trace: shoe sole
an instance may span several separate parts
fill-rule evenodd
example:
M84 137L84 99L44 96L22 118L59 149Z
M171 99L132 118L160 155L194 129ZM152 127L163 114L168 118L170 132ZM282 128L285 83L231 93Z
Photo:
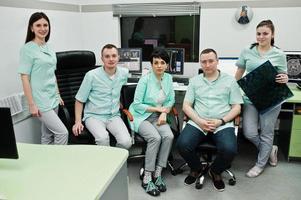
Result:
M269 162L270 166L275 167L277 166L277 163L275 163Z
M188 184L184 182L184 185L189 186L190 186L195 183L196 183L196 181L192 182L194 183Z

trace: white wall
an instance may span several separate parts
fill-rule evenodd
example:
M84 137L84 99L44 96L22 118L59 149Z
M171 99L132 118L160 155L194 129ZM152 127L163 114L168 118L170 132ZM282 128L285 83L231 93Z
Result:
M235 9L205 9L201 10L200 27L201 30L200 49L211 47L215 48L218 52L219 56L226 57L226 56L237 57L243 47L255 42L255 33L257 24L262 20L267 19L271 19L275 26L275 45L284 50L301 50L301 42L300 38L301 24L301 20L296 20L301 18L301 6L296 8L253 8L254 15L252 21L246 25L241 25L236 22L234 18Z
M111 12L93 12L91 13L81 13L81 23L82 33L81 37L83 38L83 49L90 50L94 52L96 56L97 64L101 64L100 55L101 47L108 43L114 44L120 47L120 39L119 22L119 18L113 17Z
M21 92L22 88L19 76L17 72L19 61L19 51L25 40L27 28L27 24L30 16L32 13L41 10L26 9L20 8L0 7L0 11L1 15L0 20L1 27L0 32L0 55L1 55L0 72L1 76L0 81L0 98L14 93ZM44 10L50 19L52 31L49 42L55 51L59 51L73 49L82 49L83 47L82 29L79 27L78 22L80 19L80 14L73 12L56 11Z

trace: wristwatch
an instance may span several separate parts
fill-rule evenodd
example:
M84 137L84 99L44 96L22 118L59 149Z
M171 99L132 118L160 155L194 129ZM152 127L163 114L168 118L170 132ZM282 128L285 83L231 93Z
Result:
M220 120L222 121L221 125L225 125L226 124L224 120L221 118Z

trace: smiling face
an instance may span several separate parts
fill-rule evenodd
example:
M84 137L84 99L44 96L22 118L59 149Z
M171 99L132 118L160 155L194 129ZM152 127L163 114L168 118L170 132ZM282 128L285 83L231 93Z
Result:
M159 58L153 57L152 63L152 67L153 71L154 72L156 76L162 76L164 73L167 67L167 63L161 58Z
M271 42L274 37L274 34L271 29L267 26L261 26L256 29L256 39L258 43L259 46L264 47L271 46Z
M115 48L104 48L102 52L102 56L101 58L103 62L105 69L111 70L117 67L117 64L119 60L118 50Z
M33 23L33 25L31 26L31 30L34 34L35 36L35 38L33 39L41 41L45 41L46 36L49 34L49 25L46 19L42 18Z

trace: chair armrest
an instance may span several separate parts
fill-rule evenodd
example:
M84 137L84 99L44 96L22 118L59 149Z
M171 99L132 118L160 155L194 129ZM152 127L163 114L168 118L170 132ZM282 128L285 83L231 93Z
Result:
M131 113L126 109L122 109L122 111L127 117L130 121L131 122L133 122L133 117Z
M174 107L173 106L171 111L174 116L178 116L179 114L176 108Z
M235 126L239 126L240 124L240 116L236 116L234 120L234 124Z
M121 111L125 114L127 118L130 122L131 123L132 123L134 119L132 114L126 109L125 108L121 109L122 107L121 105L120 107ZM131 137L132 143L132 145L135 144L135 132L132 130L130 130Z
M172 115L174 115L175 123L177 130L176 129L177 135L178 135L180 131L180 125L179 118L179 114L176 108L174 107L172 107L171 112Z

